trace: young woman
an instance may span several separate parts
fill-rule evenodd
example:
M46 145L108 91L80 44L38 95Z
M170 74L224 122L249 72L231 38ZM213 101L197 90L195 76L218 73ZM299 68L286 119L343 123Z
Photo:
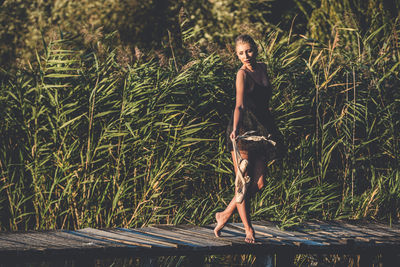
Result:
M251 223L249 211L250 209L250 199L255 193L263 188L265 176L267 161L273 159L276 155L277 150L280 146L279 142L274 146L268 142L244 141L236 138L246 132L251 130L255 131L257 136L272 136L275 142L281 140L280 135L269 110L269 102L271 95L271 85L266 74L266 65L256 61L258 51L254 40L248 35L239 35L235 41L237 57L243 64L236 74L236 103L234 111L227 129L227 133L228 147L232 154L235 172L237 171L237 167L232 144L232 140L236 140L241 157L250 161L245 174L250 176L251 181L244 199L241 203L237 203L234 197L224 211L216 213L216 218L217 224L214 230L216 237L220 237L220 232L233 213L237 210L244 226L246 234L245 242L250 243L255 243L255 234Z

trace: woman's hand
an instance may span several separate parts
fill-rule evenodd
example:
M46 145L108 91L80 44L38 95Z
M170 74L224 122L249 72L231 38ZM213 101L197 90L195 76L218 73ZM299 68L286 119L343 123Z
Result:
M233 130L231 134L230 133L230 138L233 142L234 139L236 139L237 135L237 130Z

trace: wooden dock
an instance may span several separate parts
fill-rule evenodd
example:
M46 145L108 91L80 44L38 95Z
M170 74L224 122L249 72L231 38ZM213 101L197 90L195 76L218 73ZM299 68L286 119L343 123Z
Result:
M296 254L321 254L358 255L361 262L367 262L379 254L384 267L389 265L400 253L400 224L395 224L390 226L378 223L354 223L339 221L324 222L320 221L311 221L284 231L279 229L273 222L254 222L253 226L256 232L257 244L246 244L244 240L245 236L242 224L238 223L227 224L223 230L221 238L214 238L213 225L203 227L188 225L173 226L169 225L157 225L149 227L134 229L117 228L113 229L99 229L87 228L74 231L62 230L19 232L0 232L0 264L23 262L61 260L76 260L81 263L77 265L87 266L93 259L127 257L146 259L147 265L151 265L155 258L161 256L183 256L194 257L194 265L201 265L201 258L206 255L233 254L257 254L258 265L269 266L290 266Z

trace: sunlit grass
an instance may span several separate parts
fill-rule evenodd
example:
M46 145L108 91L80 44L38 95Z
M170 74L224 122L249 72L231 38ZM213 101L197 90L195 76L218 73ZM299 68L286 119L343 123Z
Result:
M94 52L79 52L69 40L56 40L47 44L47 50L38 54L30 68L12 74L3 70L0 95L1 132L0 149L0 226L1 230L98 227L138 227L158 223L182 224L208 224L213 222L215 212L223 208L233 195L233 171L230 155L225 148L225 128L234 103L234 77L238 65L225 64L233 61L224 54L207 52L178 61L179 57L162 62L148 56L126 65L119 62L115 50L110 50L107 57L98 58ZM267 62L274 89L271 107L288 148L286 157L281 161L270 164L265 188L252 202L252 219L280 221L283 228L311 218L330 219L354 219L369 218L389 221L398 217L400 187L399 162L399 54L396 28L391 34L369 46L376 32L361 38L357 54L340 42L340 31L335 35L330 43L324 44L304 37L273 33L260 40L260 60Z

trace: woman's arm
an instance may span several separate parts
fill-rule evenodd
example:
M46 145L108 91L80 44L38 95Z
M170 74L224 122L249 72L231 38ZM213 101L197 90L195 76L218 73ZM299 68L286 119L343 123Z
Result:
M243 110L244 106L244 95L246 80L245 71L243 70L239 70L236 77L236 102L234 111L233 124L233 130L230 136L231 139L237 138L236 137L238 133L237 130L241 117L241 114Z

